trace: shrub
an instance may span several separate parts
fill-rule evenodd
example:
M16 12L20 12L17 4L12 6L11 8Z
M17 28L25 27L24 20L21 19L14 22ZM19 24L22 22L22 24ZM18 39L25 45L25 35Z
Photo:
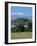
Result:
M28 31L32 32L32 26L28 26Z
M16 32L15 28L13 28L12 30L11 28L11 32Z
M24 26L20 25L18 26L17 27L19 32L24 32Z

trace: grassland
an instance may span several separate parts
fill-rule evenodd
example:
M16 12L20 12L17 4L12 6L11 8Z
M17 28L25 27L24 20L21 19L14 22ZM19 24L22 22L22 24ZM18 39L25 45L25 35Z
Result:
M18 32L12 33L11 31L11 39L25 39L32 38L32 32Z

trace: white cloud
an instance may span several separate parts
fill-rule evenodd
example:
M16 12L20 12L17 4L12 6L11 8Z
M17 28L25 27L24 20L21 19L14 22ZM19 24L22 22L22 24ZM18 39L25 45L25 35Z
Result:
M16 13L16 15L21 15L21 16L25 14L23 13Z
M15 13L17 12L11 14L14 15L23 16L25 14L20 12Z

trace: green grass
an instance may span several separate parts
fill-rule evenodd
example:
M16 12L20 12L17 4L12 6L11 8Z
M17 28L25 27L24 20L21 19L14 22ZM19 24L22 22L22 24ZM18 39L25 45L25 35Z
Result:
M32 38L32 32L18 32L12 33L11 31L11 39L25 39Z

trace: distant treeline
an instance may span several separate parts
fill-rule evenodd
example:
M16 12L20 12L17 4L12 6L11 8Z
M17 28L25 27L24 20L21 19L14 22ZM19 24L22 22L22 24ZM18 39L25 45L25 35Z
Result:
M32 32L32 26L25 27L20 25L15 28L11 28L11 31L14 32L28 32L28 31Z

